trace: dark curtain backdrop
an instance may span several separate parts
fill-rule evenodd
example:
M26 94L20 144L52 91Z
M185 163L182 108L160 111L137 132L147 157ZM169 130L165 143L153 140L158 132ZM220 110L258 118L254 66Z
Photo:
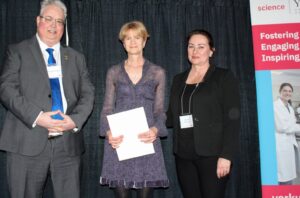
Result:
M250 16L249 0L65 0L68 10L68 28L71 46L85 54L92 81L96 88L96 100L94 110L84 129L86 144L86 151L83 157L82 192L82 198L113 197L112 193L108 188L99 185L99 177L101 169L103 150L103 139L98 138L99 124L99 115L102 107L105 85L105 77L107 69L113 64L118 63L126 57L121 44L118 40L118 33L122 24L131 20L140 20L144 22L151 36L145 48L145 57L150 60L164 67L167 72L166 107L168 103L169 89L173 76L189 67L186 58L186 49L185 38L187 33L195 28L205 28L211 32L215 40L216 51L213 62L218 66L231 69L240 81L240 87L242 110L239 153L234 162L233 170L227 190L227 198L257 198L261 197L260 183L256 102ZM39 12L39 6L40 0L0 0L0 24L1 28L0 35L0 65L4 61L7 45L18 42L36 33L35 19ZM155 191L155 197L174 198L182 197L177 180L172 149L172 130L169 130L169 136L162 141L166 165L171 186L167 189L159 189ZM8 198L8 189L6 181L6 157L4 152L0 152L0 198ZM53 197L51 184L48 179L44 198ZM0 128L3 122L5 114L5 110L1 105L0 110Z

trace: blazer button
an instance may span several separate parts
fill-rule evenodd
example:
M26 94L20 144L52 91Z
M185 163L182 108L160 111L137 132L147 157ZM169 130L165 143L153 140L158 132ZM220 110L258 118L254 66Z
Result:
M51 94L49 94L48 97L51 98Z
M199 121L197 117L195 117L194 120L196 122L198 122Z

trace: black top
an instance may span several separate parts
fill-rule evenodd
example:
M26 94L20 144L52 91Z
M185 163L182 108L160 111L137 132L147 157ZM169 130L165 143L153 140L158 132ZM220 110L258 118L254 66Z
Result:
M178 130L178 137L180 140L178 143L178 150L177 155L182 158L185 159L194 159L198 158L198 156L195 150L194 141L193 128L187 128L183 129ZM192 114L192 112L189 111L193 109L194 108L188 106L193 104L189 104L192 98L192 94L195 90L196 88L196 84L186 84L186 86L182 94L182 101L183 115Z
M239 86L237 81L229 70L219 68L212 66L210 66L202 81L198 86L192 97L192 109L194 126L192 129L193 133L194 147L198 156L216 156L231 160L233 159L238 150L238 144L240 125L240 105ZM184 72L179 74L174 77L171 89L169 107L167 113L167 121L166 123L168 127L173 127L174 129L173 141L174 153L178 154L179 145L181 141L180 137L178 135L180 131L179 117L181 113L181 95L185 85L190 69L189 69Z

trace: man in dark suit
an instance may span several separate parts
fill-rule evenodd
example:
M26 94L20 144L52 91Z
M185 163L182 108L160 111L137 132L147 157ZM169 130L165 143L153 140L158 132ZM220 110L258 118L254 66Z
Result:
M48 175L50 174L52 181L54 192L56 198L75 198L80 196L80 159L84 149L83 134L81 130L83 125L92 111L94 100L94 88L89 79L84 56L71 48L60 45L60 41L63 34L66 15L66 6L59 0L44 0L41 4L40 15L36 17L37 33L31 38L14 45L9 46L6 60L3 66L0 78L0 98L2 103L8 110L0 138L0 149L7 151L7 176L10 193L12 198L35 198L42 197L43 188Z

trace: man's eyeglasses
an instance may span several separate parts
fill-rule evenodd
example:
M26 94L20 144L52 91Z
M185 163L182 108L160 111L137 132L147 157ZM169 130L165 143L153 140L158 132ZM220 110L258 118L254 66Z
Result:
M64 20L60 19L54 19L53 17L49 16L40 16L41 19L42 17L47 24L52 24L53 22L54 21L55 21L57 25L64 26L65 23Z

